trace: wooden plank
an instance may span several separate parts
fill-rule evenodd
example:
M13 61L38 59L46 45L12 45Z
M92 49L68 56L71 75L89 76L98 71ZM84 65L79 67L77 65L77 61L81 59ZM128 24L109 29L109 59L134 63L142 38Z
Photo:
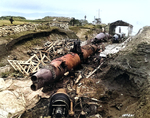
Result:
M51 44L51 47L45 51L48 52L51 48L52 50L53 46L55 46L58 41L59 43L59 40L58 40L54 42L52 46Z
M30 58L27 62L30 62L35 56L36 58L36 54L35 54L31 57Z
M49 47L48 45L49 48L45 51L47 52L51 49L54 44L55 43L51 43Z
M19 64L18 63L19 66L27 76L28 75L30 74L26 72L23 67Z
M14 66L11 61L14 61L12 60L7 60L12 67L17 71L17 70Z
M45 59L45 54L40 61L39 61L37 65L33 70L34 72L36 68L39 69L39 66L41 62L44 66L45 64L43 61L44 57Z
M90 72L88 76L85 77L88 78L92 75L102 66L104 62L102 62L94 71Z
M13 62L19 71L24 74L24 73L20 68L18 65L17 61L13 61Z
M50 62L52 61L45 55L45 58Z
M29 74L29 71L31 67L31 61L30 64L28 67L27 71Z

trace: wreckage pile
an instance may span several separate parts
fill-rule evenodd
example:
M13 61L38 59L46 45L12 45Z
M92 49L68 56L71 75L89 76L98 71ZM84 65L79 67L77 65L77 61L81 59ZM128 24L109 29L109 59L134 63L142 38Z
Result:
M108 45L103 53L101 53L104 57L102 62L100 56L100 52L95 53L95 55L91 55L88 59L77 68L65 73L63 77L57 82L44 87L44 88L37 91L31 91L30 86L32 84L31 80L23 78L19 81L24 80L24 87L20 87L20 92L22 88L23 90L19 94L15 93L17 99L22 100L24 108L20 108L16 114L10 114L13 116L18 116L22 118L31 117L49 117L50 109L51 108L50 104L53 97L57 94L59 89L62 88L67 90L64 94L70 97L70 102L71 100L74 107L69 109L71 118L72 114L75 118L80 117L90 117L94 118L111 117L119 117L123 118L128 117L135 117L140 118L149 116L149 48L149 33L150 27L145 27L142 33L132 38L130 38L121 44L112 44L112 46ZM64 49L65 52L59 51L62 53L56 53L57 50L61 50L61 48L65 48L60 44L60 48L56 48L60 42L60 40L54 47L54 49L49 47L56 42L48 42L45 45L46 48L36 49L28 53L32 56L37 55L39 61L36 59L32 61L36 65L31 67L33 68L38 65L39 68L57 58L68 53L73 46L73 42L61 43L68 46L68 49ZM23 84L18 84L16 79L14 83L7 86L11 92L5 91L5 93L10 94L14 94L15 90L19 91L16 86ZM114 56L113 53L110 56L108 53L108 48L112 47L110 50L115 49L114 51L119 53ZM44 51L48 50L50 48L50 51L44 53ZM30 69L29 73L33 71L33 69ZM44 58L41 62L40 60L44 57ZM8 82L5 80L4 84ZM34 104L27 104L32 102ZM2 96L4 93L0 93ZM123 49L118 52L121 48ZM100 61L101 60L101 63L97 63ZM108 54L107 56L104 54ZM40 96L41 98L37 97ZM40 64L37 63L40 62ZM21 102L18 103L21 104Z
M32 51L27 53L31 56L27 61L17 60L8 60L9 64L17 71L19 71L23 74L28 75L30 75L30 73L33 73L37 71L40 67L40 66L44 66L49 63L51 62L51 60L61 55L67 54L73 46L73 41L76 39L69 39L71 40L66 39L64 40L57 40L53 42L48 41L48 42L45 43L43 48L39 49L35 48L37 49L32 49Z
M52 42L47 42L45 43L43 48L38 49L34 49L30 52L27 53L32 57L26 61L12 60L8 60L8 61L12 67L16 70L20 71L22 74L29 75L32 73L36 72L39 68L51 62L51 60L61 56L70 52L70 48L71 50L73 47L74 41L77 41L77 39L71 39L67 40L59 40ZM28 96L29 94L31 98L35 98L35 95L39 95L44 97L45 96L49 96L54 92L51 92L61 87L64 87L68 89L68 93L71 97L71 94L73 94L72 98L74 98L76 93L80 96L78 97L75 98L77 103L76 102L75 108L76 110L79 106L79 110L81 110L80 106L78 102L81 102L81 100L88 99L89 103L87 104L87 102L82 102L87 105L89 104L95 104L97 108L97 103L94 103L94 101L97 101L98 103L98 100L93 98L91 99L87 98L89 97L85 95L88 94L89 94L89 90L95 91L92 89L94 88L90 88L87 86L83 86L84 80L83 83L80 83L80 80L85 77L90 77L93 73L101 67L99 66L95 71L94 68L90 67L91 68L85 67L84 70L85 73L84 73L79 70L75 71L72 72L75 74L69 73L67 72L63 78L64 84L60 85L48 87L44 90L42 91L47 91L46 89L50 90L51 94L45 95L44 96L42 95L41 94L39 91L33 94L29 89L29 85L27 88L25 86L22 88L26 88L26 92L24 91L26 93L28 90L28 95L25 95L23 92L23 99L25 100L24 105L25 103L26 109L33 107L32 105L29 107L27 107L28 105L26 104L28 100L30 104L32 100L30 99L29 101L29 96ZM15 82L10 82L13 84L9 84L8 87L14 89L14 83ZM92 59L95 64L94 67L98 66L97 65L96 63L97 59L96 59L97 57L92 58L94 59ZM84 92L85 96L84 98L82 94L80 95L81 91ZM89 80L89 84L92 83L94 83L93 80ZM73 79L74 77L74 80L69 80L68 82L68 77ZM80 115L79 111L78 110L76 114ZM92 71L94 72L92 73L90 74L88 73ZM40 98L37 98L37 99L33 101L36 101ZM16 82L15 86L17 83L16 81L15 84ZM59 81L62 82L62 80ZM84 82L87 83L87 82L88 81ZM20 91L22 91L21 88ZM85 62L88 63L90 62ZM28 79L27 82L28 84ZM73 92L76 91L75 93Z

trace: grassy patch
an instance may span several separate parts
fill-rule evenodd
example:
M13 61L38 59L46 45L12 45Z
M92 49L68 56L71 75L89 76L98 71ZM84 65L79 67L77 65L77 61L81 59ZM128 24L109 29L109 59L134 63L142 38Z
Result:
M78 26L71 26L68 28L76 33L80 30L80 27Z
M27 22L21 21L14 21L12 25L9 20L0 20L0 26L7 26L16 25L25 24Z
M35 33L35 31L25 31L23 32L17 33L13 35L10 35L0 38L1 40L5 40L10 41L11 39L15 39L20 37L31 33Z
M82 27L92 29L94 28L94 25L91 25L87 24Z
M85 35L88 35L93 33L93 30L98 30L98 32L102 29L103 25L91 25L87 24L83 26L71 26L68 28L76 33L81 29L88 29L90 30L86 32Z
M84 34L87 35L93 34L93 30L91 29Z
M1 77L3 78L7 78L10 74L10 72L8 71L6 72L1 73Z
M68 28L76 33L81 29L93 29L94 27L94 25L87 25L89 24L82 26L71 26Z
M15 20L15 18L12 25L9 20L0 20L0 26L7 26L18 25L32 23L45 23L49 21L34 20L24 20L26 19L19 20Z
M43 43L40 42L47 40L44 38L34 38L34 39L27 41L22 45L28 49L29 47L29 49L33 47L34 46L38 45L39 46L43 46Z
M48 29L50 29L50 27L45 25L43 26L37 26L37 29L43 30Z
M17 77L23 77L23 74L17 71L12 70L5 72L1 73L1 77L3 78L7 78L8 76Z
M1 62L0 63L0 67L2 67L6 65L5 63Z

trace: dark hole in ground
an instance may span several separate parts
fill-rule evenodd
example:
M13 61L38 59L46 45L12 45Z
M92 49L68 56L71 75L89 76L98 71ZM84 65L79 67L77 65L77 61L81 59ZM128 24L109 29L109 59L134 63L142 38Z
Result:
M123 86L130 85L127 83L130 83L129 79L129 75L125 73L124 73L120 75L115 78L114 81L117 81L115 82L122 86L123 84Z

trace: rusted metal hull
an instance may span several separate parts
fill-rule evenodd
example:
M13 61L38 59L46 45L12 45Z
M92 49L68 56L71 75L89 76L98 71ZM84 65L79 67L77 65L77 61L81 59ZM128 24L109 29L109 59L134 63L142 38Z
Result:
M81 49L83 53L83 58L86 59L94 53L97 49L98 48L94 45L84 45L86 46L82 46Z
M65 72L69 71L79 65L81 62L80 58L78 54L74 53L72 53L72 52L68 54L59 58L53 60L50 64L51 65L54 67L55 78L53 79L57 79L63 76Z

